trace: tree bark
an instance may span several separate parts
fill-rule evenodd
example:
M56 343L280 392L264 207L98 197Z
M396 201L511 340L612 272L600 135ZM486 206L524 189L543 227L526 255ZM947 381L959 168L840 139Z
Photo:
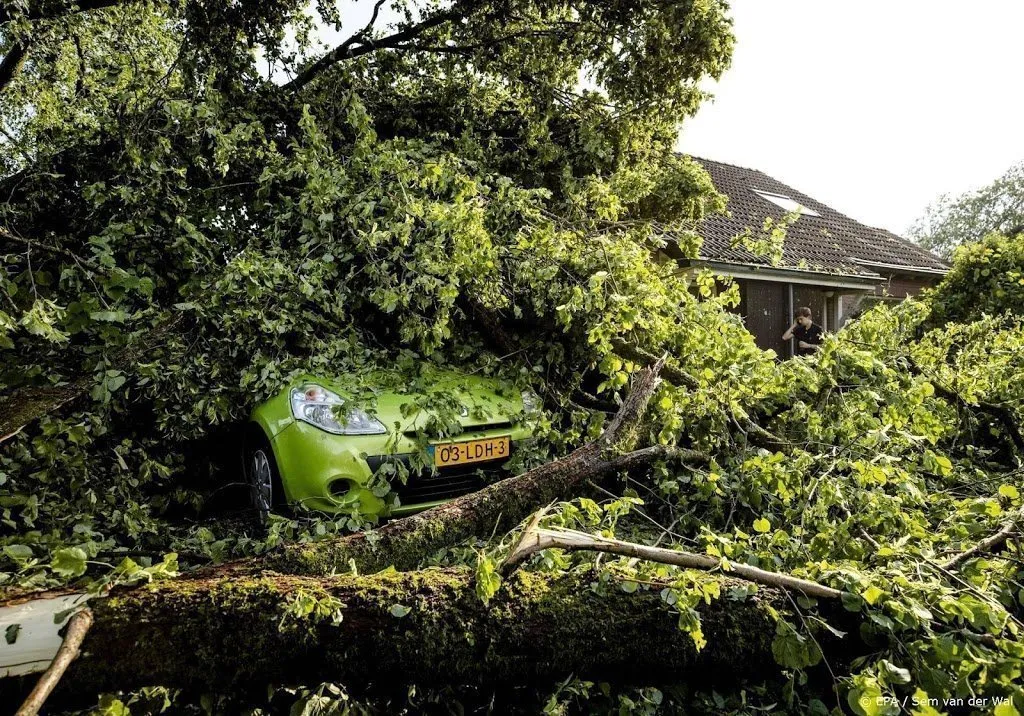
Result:
M20 72L25 63L28 53L28 46L26 42L23 41L19 42L14 42L10 47L0 63L0 93L2 93L14 80Z
M265 689L268 683L309 683L332 681L400 690L407 684L502 686L554 682L572 674L582 678L614 677L617 682L670 683L711 679L734 682L776 669L770 650L776 624L769 609L785 609L790 602L781 591L766 587L742 602L721 600L699 606L707 646L698 652L654 589L627 594L612 583L605 594L595 593L593 573L557 576L522 571L510 576L487 606L477 596L469 569L434 569L413 572L319 578L266 574L252 579L222 578L167 581L91 602L95 623L54 697L63 705L91 701L96 693L158 684L198 692L244 692ZM340 600L342 620L336 625L329 616L292 618L288 605L301 595Z
M4 6L0 6L0 25L5 24L13 20L22 18L29 21L39 21L52 20L82 12L86 12L121 4L125 0L78 0L74 3L68 2L47 4L43 3L32 3L22 12L11 12L6 6L14 3L4 3Z
M91 386L90 381L80 380L63 386L47 386L23 388L7 396L0 396L0 444L16 435L25 427L41 417L50 414L86 396Z

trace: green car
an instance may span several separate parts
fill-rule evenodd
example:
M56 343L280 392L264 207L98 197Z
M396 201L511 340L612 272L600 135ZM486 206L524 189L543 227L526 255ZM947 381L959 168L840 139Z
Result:
M304 376L253 410L245 441L243 465L252 507L263 520L274 508L300 505L307 509L334 514L358 512L367 516L401 515L425 509L483 487L487 473L500 472L522 441L532 438L532 419L540 406L536 395L485 377L435 371L423 387L412 390L370 390L372 400L358 399L342 387L347 381Z

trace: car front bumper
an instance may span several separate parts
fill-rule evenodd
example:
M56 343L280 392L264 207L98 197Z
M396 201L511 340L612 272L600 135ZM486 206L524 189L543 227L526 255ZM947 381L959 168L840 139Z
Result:
M410 465L420 446L414 438L404 434L362 435L334 435L302 421L294 421L270 439L286 498L290 504L300 504L307 509L335 514L356 511L367 516L381 516L407 514L440 504L454 496L472 491L480 486L479 471L499 471L507 459L473 463L412 473L405 485L393 483L401 503L389 505L385 498L372 490L374 473L389 462L396 461ZM532 437L532 430L527 426L501 425L481 429L471 428L448 442L461 442L486 438L510 436L513 453L517 444Z

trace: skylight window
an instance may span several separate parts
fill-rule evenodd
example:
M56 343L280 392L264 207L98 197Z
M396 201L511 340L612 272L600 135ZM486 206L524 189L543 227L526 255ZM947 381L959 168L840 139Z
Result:
M758 195L789 213L797 212L801 215L820 217L819 213L803 205L791 198L787 196L764 191L754 190Z

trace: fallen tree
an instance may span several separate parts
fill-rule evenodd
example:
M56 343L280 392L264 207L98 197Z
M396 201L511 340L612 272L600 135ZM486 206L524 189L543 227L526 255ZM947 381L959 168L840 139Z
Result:
M91 603L95 622L62 685L63 699L157 684L198 691L259 690L269 683L307 683L321 679L353 684L506 684L548 683L565 673L643 682L684 680L729 682L773 672L771 649L775 626L771 609L786 609L789 600L781 592L766 587L744 602L713 603L700 608L707 646L699 652L655 591L625 592L612 585L596 594L591 575L554 576L521 571L508 579L501 591L486 605L476 596L472 572L455 568L369 575L313 578L270 574L180 580L137 589ZM327 607L326 614L292 617L296 601L312 599Z
M522 680L538 705L555 679L575 701L548 710L622 712L632 704L614 701L615 681L691 685L672 705L689 710L871 711L880 698L1000 697L1024 711L1019 635L1021 567L1019 455L998 432L1020 416L1024 331L1013 319L928 331L919 304L881 307L851 322L810 359L781 362L758 348L735 315L737 288L675 261L701 255L694 227L725 204L699 163L673 152L678 129L728 62L732 41L726 3L679 0L576 0L548 3L396 0L392 23L382 11L326 53L307 38L353 19L332 2L153 2L84 3L69 13L52 3L28 2L6 25L10 82L1 90L0 229L6 269L0 273L0 392L24 398L1 406L0 493L0 589L93 588L183 573L161 583L95 598L96 621L61 689L65 703L140 685L259 692L288 679L299 689L320 678L459 684ZM566 456L426 513L369 530L364 514L281 515L259 528L243 517L205 519L227 472L204 460L200 443L215 442L288 381L311 372L354 382L385 371L396 392L424 386L424 363L492 378L543 399L537 441L518 454L532 465L546 455ZM554 499L533 559L510 577L498 568L510 527ZM35 611L25 625L3 622L0 656L30 643L30 631L45 621L52 653L59 642L50 617ZM871 645L851 662L851 638L821 667L817 642L838 625ZM792 593L719 578L734 564L734 575L800 588ZM827 621L827 605L842 604L852 624ZM608 688L572 681L572 672L609 680ZM454 409L459 391L444 389L436 401ZM708 695L709 671L730 682ZM177 321L155 345L146 335ZM582 71L601 91L579 90Z

